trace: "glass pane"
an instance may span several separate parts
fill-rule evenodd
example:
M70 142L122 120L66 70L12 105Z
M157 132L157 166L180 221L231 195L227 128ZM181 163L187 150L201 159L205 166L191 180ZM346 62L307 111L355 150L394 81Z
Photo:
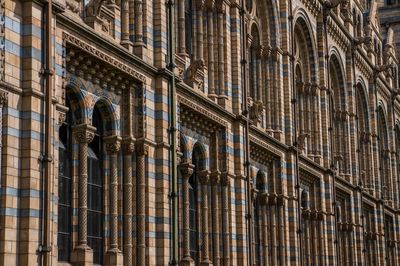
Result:
M58 244L57 242L58 248L58 260L61 261L69 261L70 247L70 240L69 235L59 234L58 235Z

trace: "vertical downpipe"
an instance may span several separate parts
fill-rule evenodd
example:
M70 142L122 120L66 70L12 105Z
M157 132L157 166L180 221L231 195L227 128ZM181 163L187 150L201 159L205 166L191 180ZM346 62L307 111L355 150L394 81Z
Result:
M330 174L332 177L332 190L331 194L333 199L332 200L332 213L334 216L335 240L336 254L336 261L337 265L341 265L339 260L340 256L340 251L338 248L339 243L338 236L338 219L336 211L336 186L335 182L336 170L335 161L333 151L333 129L334 125L333 120L333 100L331 99L332 87L331 89L330 66L328 45L327 20L330 13L330 9L324 8L323 21L324 31L325 53L325 60L327 71L327 79L328 89L327 87L328 96L327 103L329 107L328 112L329 110L329 130L328 128L330 147L330 153L331 157L330 164Z
M244 5L244 0L242 0L241 3L240 13L241 21L241 30L242 48L241 46L242 58L241 63L242 69L242 73L243 81L242 79L243 91L243 98L242 102L243 106L243 110L242 114L245 118L245 159L246 181L246 214L248 241L248 264L249 266L253 265L253 245L252 210L252 197L250 177L250 158L249 154L250 150L249 145L249 112L247 102L247 97L248 93L247 88L247 55L246 51L247 47L247 43L246 36L247 36L244 15L245 6Z
M169 128L171 147L170 146L171 170L170 196L171 204L171 259L169 263L171 265L178 265L179 254L178 225L177 179L177 168L176 161L177 157L176 128L176 98L175 75L175 56L174 13L175 15L174 6L174 0L167 0L168 24L168 57L169 61L167 67L171 72L171 77L169 85L170 112L170 123Z
M43 161L44 171L44 187L43 208L44 206L43 215L43 237L40 249L42 256L42 265L47 266L51 265L51 221L51 187L52 183L51 176L52 159L51 152L52 110L52 100L53 80L52 51L52 0L47 0L46 11L45 38L45 65L43 74L45 79L45 137Z
M292 0L289 0L289 12L290 34L290 42L291 40L290 54L292 81L292 96L293 94L292 103L293 129L294 139L293 143L295 154L295 171L296 187L297 197L298 205L297 203L298 226L297 233L298 233L300 261L300 265L303 266L303 250L301 238L302 230L302 219L301 215L300 194L300 188L299 165L299 156L297 134L297 122L296 124L297 116L296 104L297 100L297 91L295 87L295 82L294 47L294 38L293 9L292 4L293 6Z

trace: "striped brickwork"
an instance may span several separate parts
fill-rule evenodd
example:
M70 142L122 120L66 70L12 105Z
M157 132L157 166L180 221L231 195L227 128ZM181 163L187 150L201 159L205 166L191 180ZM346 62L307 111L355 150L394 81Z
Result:
M400 141L399 61L396 51L399 40L398 14L374 3L367 8L358 2L350 1L337 6L312 0L252 1L172 1L150 0L93 1L53 0L51 47L46 47L46 2L36 1L2 0L0 4L0 113L1 117L0 222L0 265L37 265L49 258L53 265L92 265L96 257L88 238L96 224L101 224L102 265L169 265L172 254L171 202L176 195L178 202L178 257L176 263L181 265L286 265L399 265L400 193L400 160L398 152ZM64 218L70 222L67 259L58 260L62 250L58 245L60 222L60 167L61 128L69 126L68 163L70 171L70 215ZM102 180L101 222L89 220L93 196L87 189L93 171L87 163L97 139L102 139L100 172ZM50 199L50 231L44 231L45 192L44 167L46 160L51 160ZM176 85L177 125L171 125L171 86L173 77ZM46 83L49 77L53 80L51 113L45 114ZM171 194L171 165L177 165L178 195ZM176 129L178 161L171 162L171 132ZM174 34L175 66L170 65L169 35ZM46 49L51 49L51 73L45 72ZM45 157L43 143L49 137L51 141L51 157ZM45 120L51 116L51 135L45 134ZM383 13L388 24L380 25L379 12ZM44 246L46 236L50 238L50 246ZM169 24L170 12L176 19Z

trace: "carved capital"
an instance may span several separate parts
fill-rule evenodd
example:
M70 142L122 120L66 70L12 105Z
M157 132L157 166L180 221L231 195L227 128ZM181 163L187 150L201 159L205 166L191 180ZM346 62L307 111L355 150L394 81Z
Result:
M63 112L58 112L58 123L56 124L61 125L66 121L66 114Z
M135 150L135 138L131 136L126 136L128 137L124 137L122 141L122 147L124 154L132 154Z
M222 174L221 172L220 178L221 180L220 181L223 186L230 186L230 178L227 172L223 172Z
M2 91L0 91L0 106L4 106L7 103L8 99L8 92Z
M183 179L188 179L193 174L194 170L194 165L188 162L187 162L180 164L179 168L181 172Z
M218 185L220 182L220 175L221 175L220 171L216 170L214 171L210 174L210 181L212 185Z
M225 1L223 0L218 0L216 4L216 9L217 13L224 14L225 14L226 8Z
M89 143L93 140L94 136L95 131L96 133L96 128L90 125L86 124L80 124L72 127L73 133L73 135L77 142L82 143Z
M199 179L200 184L204 185L208 185L210 180L210 171L206 170L202 170L202 171L197 172L197 175Z
M147 156L149 151L149 146L143 141L141 141L136 143L136 152L138 156Z
M121 137L117 136L118 135L114 135L104 138L104 139L106 146L106 150L108 154L116 154L120 151L121 147Z
M202 11L204 9L205 5L205 0L196 0L196 2L195 0L198 11Z

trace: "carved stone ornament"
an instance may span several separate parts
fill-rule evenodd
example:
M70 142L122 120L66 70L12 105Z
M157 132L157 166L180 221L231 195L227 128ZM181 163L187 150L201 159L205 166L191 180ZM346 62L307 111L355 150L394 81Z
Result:
M196 60L189 66L186 72L186 77L185 81L188 85L193 86L194 89L197 89L202 90L204 81L204 62L201 60Z
M63 112L58 112L58 125L62 125L66 120L66 114Z
M213 171L210 175L210 181L212 185L218 185L220 182L220 177L221 173L217 170L215 171Z
M144 84L146 80L146 77L128 65L127 65L105 53L101 51L95 47L72 35L68 34L67 32L63 32L63 39L68 45L68 43L74 46L79 48L79 49L88 53L103 62L107 63L113 67L117 69L140 82Z
M137 155L142 156L147 156L149 152L149 146L145 143L142 141L141 142L137 142L136 145L136 151Z
M309 134L305 133L303 133L299 135L297 141L297 145L299 150L303 150L305 147L305 141L309 136Z
M89 143L93 140L94 136L95 131L96 133L96 128L90 125L86 124L81 124L72 127L73 133L73 135L77 142L82 143Z
M261 101L254 101L250 107L250 111L249 113L250 115L250 119L255 120L258 122L261 121L263 110L263 105Z
M75 0L66 0L66 5L67 9L71 10L74 13L79 15L80 11L80 2Z
M4 91L0 91L0 106L4 106L7 103L8 99L8 92Z
M200 184L204 185L208 185L210 180L210 171L206 170L202 170L197 172L197 175L199 179Z
M121 137L115 135L113 136L105 137L104 139L107 153L110 154L116 154L120 151L121 147Z
M179 168L181 172L183 178L185 179L190 178L194 171L194 165L188 162L180 164Z
M132 154L135 150L135 138L131 136L123 138L122 144L123 148L123 152L126 154Z
M223 172L222 174L221 172L220 181L223 186L230 186L230 177L227 172Z

